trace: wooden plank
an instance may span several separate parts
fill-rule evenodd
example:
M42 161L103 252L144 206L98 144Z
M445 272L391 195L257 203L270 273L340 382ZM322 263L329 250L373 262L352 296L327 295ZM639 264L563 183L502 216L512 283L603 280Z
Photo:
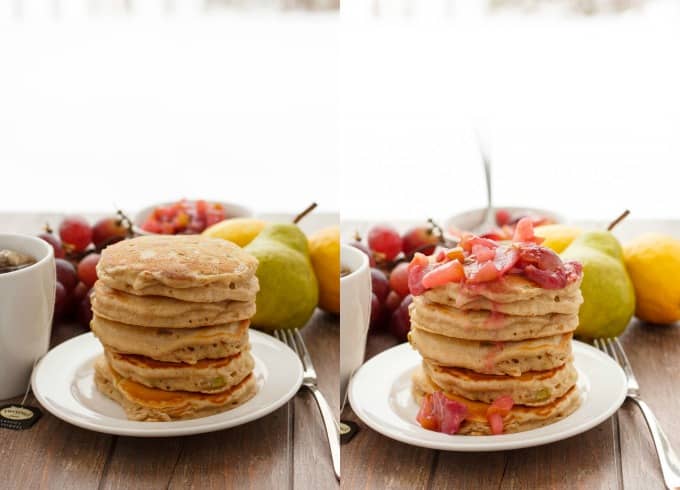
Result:
M51 488L90 489L98 486L113 439L109 436L78 428L53 417L45 412L43 417L30 429L23 431L0 429L0 459L3 465L1 488ZM39 405L31 395L26 403L34 406ZM19 403L20 398L11 401Z
M649 325L635 320L627 330L622 339L625 350L640 384L642 398L650 405L676 452L680 455L680 420L677 415L680 410L680 398L677 391L680 386L680 325L668 326ZM643 488L647 489L664 488L661 472L652 440L640 411L632 402L626 402L619 414L621 436L622 468L624 481L627 488Z
M309 392L303 389L293 401L294 408L293 441L293 488L336 489L340 486L334 476L329 447L321 417L315 401ZM317 310L313 320L301 331L317 372L319 388L338 417L339 413L339 328L338 317Z

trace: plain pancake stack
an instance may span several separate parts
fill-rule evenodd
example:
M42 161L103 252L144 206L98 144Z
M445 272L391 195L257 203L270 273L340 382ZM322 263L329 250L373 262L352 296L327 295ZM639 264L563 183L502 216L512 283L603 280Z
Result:
M485 283L469 284L452 282L430 289L415 297L410 307L411 323L410 342L423 358L422 367L413 375L413 395L420 404L425 395L439 391L467 407L467 416L458 430L459 434L483 435L493 433L487 418L489 405L501 397L510 396L515 404L503 418L503 432L518 432L549 424L572 413L580 405L580 396L576 387L577 373L572 362L571 343L572 333L578 325L578 311L583 300L580 291L581 276L560 289L545 289L521 275L506 275L500 279Z
M201 417L233 408L252 398L257 390L248 336L249 320L255 313L255 299L259 286L255 275L257 260L229 241L192 235L178 236L145 236L123 241L110 246L103 251L97 267L98 278L92 299L93 320L90 327L103 345L105 353L95 362L95 381L100 391L120 404L132 420L163 421Z

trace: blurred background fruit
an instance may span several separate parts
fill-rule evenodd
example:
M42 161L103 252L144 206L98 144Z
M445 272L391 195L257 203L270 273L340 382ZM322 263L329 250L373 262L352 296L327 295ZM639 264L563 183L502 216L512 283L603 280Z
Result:
M340 310L340 230L338 225L319 230L308 237L310 257L318 283L319 291L319 307L331 313L339 314Z
M545 239L541 245L548 247L558 253L562 253L573 241L577 237L583 232L579 227L560 224L549 224L536 227L534 231L535 236L541 237Z
M670 236L657 233L647 233L636 238L624 246L624 253L625 263L633 283L636 297L635 315L641 320L652 323L667 324L680 320L680 241Z
M267 223L265 221L253 218L240 217L224 220L207 228L202 234L206 236L220 238L230 241L242 247L247 245L263 230Z

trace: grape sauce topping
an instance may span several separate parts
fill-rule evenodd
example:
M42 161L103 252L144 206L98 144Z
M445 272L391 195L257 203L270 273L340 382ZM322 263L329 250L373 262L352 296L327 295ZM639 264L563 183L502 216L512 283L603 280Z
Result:
M417 252L408 266L408 283L411 294L419 295L430 289L450 283L458 283L472 285L487 283L498 280L509 274L523 276L545 289L561 289L580 278L582 273L582 265L575 261L563 262L555 252L548 248L539 246L543 239L534 235L532 222L528 217L518 221L512 242L500 242L470 234L464 235L456 248L439 251L434 257L434 261L423 254Z

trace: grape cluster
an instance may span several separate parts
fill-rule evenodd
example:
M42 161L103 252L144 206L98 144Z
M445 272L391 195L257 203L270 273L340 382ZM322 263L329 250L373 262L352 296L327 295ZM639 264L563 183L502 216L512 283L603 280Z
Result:
M433 253L438 245L443 243L443 236L440 228L430 221L429 225L414 227L402 235L392 226L384 224L375 225L368 231L367 245L358 238L349 244L368 255L371 268L372 292L370 332L374 332L387 328L399 341L406 341L410 327L409 306L412 301L408 281L408 264L414 253L419 252L428 255Z
M117 216L100 219L92 226L81 216L67 216L61 223L56 234L47 226L45 232L37 235L51 245L54 250L57 282L55 298L54 319L55 323L70 316L75 318L81 326L88 327L92 317L90 300L92 288L97 278L96 267L100 257L99 252L108 245L132 236L132 228L129 220L120 211Z

